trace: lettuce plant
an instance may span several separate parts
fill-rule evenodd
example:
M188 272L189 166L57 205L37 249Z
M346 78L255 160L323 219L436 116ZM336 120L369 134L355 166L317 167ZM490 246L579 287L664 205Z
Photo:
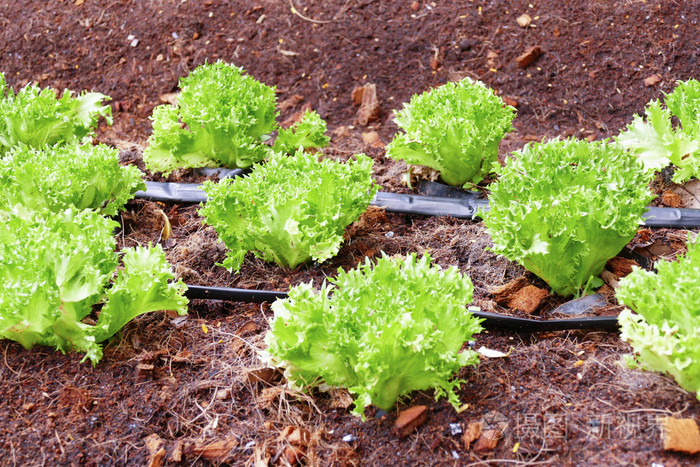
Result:
M262 144L276 128L275 88L266 85L245 74L243 69L220 61L210 64L202 65L180 80L180 92L177 98L177 105L163 105L155 108L152 117L153 131L143 157L149 170L168 173L177 168L190 167L215 167L246 168L268 156L271 148Z
M639 157L649 171L659 170L672 163L678 168L674 176L674 182L681 183L700 175L700 82L691 79L685 82L679 82L674 91L664 97L665 109L658 100L652 100L646 107L645 112L646 120L639 115L635 115L633 121L617 138L617 143ZM672 117L677 117L681 127L673 128Z
M299 121L287 129L280 129L274 145L274 151L292 154L300 147L305 148L319 148L327 146L330 138L324 135L327 127L325 122L315 111L305 112L300 121Z
M59 99L54 89L42 89L35 85L28 85L16 93L11 87L7 87L4 76L0 72L0 157L4 155L9 149L21 143L36 148L79 140L93 135L99 117L103 117L111 124L111 108L107 105L102 105L102 101L110 99L102 94L93 92L80 94L74 97L71 91L65 90Z
M133 195L137 190L146 188L141 173L136 167L119 165L118 150L102 145L93 146L88 144L80 145L72 144L33 148L23 144L13 147L0 161L0 210L6 210L13 205L21 204L31 209L61 211L70 206L74 206L80 209L95 209L108 216L115 215Z
M687 254L674 261L660 261L656 263L656 272L635 268L632 273L621 280L617 295L618 300L629 308L624 310L618 318L621 329L621 337L631 344L636 354L636 362L644 369L666 373L672 376L682 388L697 394L700 400L700 302L698 298L698 286L700 279L700 246L696 243L689 242Z
M119 224L94 211L70 208L59 212L17 210L0 212L0 280L4 286L0 290L0 336L18 342L27 348L37 345L53 346L62 351L82 351L95 365L102 357L102 348L97 344L109 338L136 316L155 310L174 310L181 314L186 312L187 299L183 295L186 288L182 282L171 282L173 275L160 247L125 249L122 259L123 268L116 272L119 261L112 232ZM93 311L93 307L100 304L102 308L95 323L84 321Z
M529 145L507 160L506 166L497 171L500 176L498 183L492 184L489 199L490 211L483 216L493 241L493 251L520 264L547 282L556 294L568 296L580 291L591 278L598 275L608 260L616 255L634 237L647 204L654 197L647 187L648 175L640 163L624 150L605 141L589 143L572 139Z
M258 257L292 269L311 258L321 263L337 253L343 240L343 230L365 211L378 188L371 179L372 160L363 154L357 155L355 160L344 164L327 159L319 161L318 156L299 150L293 158L276 153L265 165L257 165L249 175L232 179L225 179L215 184L208 181L202 185L208 196L208 201L200 211L206 223L214 227L229 250L224 266L230 270L239 270L247 252L252 251Z
M273 304L274 316L265 339L268 346L265 356L269 363L283 368L290 383L301 388L313 385L345 387L355 396L354 414L364 417L364 409L371 404L387 410L392 408L399 397L415 390L435 388L435 398L446 396L455 409L460 405L456 392L462 381L453 379L454 373L464 366L478 363L478 355L472 350L461 350L464 343L481 330L480 322L465 307L472 300L473 287L471 281L452 266L445 270L432 265L428 254L419 259L412 253L405 260L384 256L373 265L369 259L350 272L338 271L338 276L323 284L320 291L314 292L311 282L291 288L287 299L277 301Z
M497 161L499 143L505 134L512 129L511 124L515 114L515 108L503 104L502 100L489 88L481 82L465 78L457 83L451 82L425 93L413 96L396 115L396 123L405 132L397 135L387 148L388 157L405 160L408 164L428 166L438 171L445 182L454 186L478 183L491 171Z

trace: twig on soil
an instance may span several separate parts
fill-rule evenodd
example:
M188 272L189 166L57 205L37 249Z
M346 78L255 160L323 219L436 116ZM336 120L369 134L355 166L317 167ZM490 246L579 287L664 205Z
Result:
M56 439L58 443L61 453L62 456L65 456L65 450L58 434L58 431L55 429L54 431Z
M19 377L20 375L21 377L21 372L18 372L9 366L9 364L7 360L7 351L8 347L10 344L8 341L5 346L3 354L4 354L4 362L6 367L13 373Z
M336 21L339 16L344 12L349 1L345 3L345 4L336 14L331 20L318 20L306 17L297 10L294 5L293 0L289 0L289 4L291 9L291 12L299 17L304 20L310 22L318 24L325 24L330 23Z

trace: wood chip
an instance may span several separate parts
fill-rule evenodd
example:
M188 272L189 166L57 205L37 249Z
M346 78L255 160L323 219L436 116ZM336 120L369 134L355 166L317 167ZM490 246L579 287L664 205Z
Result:
M525 52L516 58L517 65L521 68L525 68L529 66L537 60L543 53L541 47L537 46L533 46L528 48Z
M462 434L461 440L463 444L465 449L469 449L471 443L476 440L480 438L483 430L483 422L471 422L466 431Z
M502 98L503 102L507 105L517 108L519 104L518 100L512 97L503 95Z
M311 433L307 429L299 427L288 427L288 429L291 428L293 429L287 433L285 440L289 443L293 445L300 446L308 446L311 439Z
M282 376L278 369L267 367L261 368L251 369L246 372L245 381L249 383L258 383L269 384L280 378Z
M606 264L606 268L619 278L624 277L632 272L632 268L640 265L634 260L617 256L608 261Z
M683 452L693 454L700 452L700 431L696 422L694 419L677 419L673 417L663 417L659 419L664 429L664 450Z
M605 269L600 273L600 278L609 286L616 291L619 287L618 277L615 274Z
M423 405L418 405L402 411L399 415L394 425L394 431L400 438L404 438L419 426L427 421L427 407Z
M433 54L431 57L430 62L430 66L432 70L436 70L439 68L440 64L440 49L436 48L433 49Z
M197 443L189 447L188 452L191 455L195 457L201 457L211 462L225 462L229 457L230 452L237 446L238 442L235 437L232 436L227 438L210 442Z
M649 87L654 85L660 82L661 81L661 77L657 74L653 74L644 79L644 82L645 86Z
M375 131L368 132L362 132L362 139L364 143L372 147L379 148L383 148L384 145L380 138L378 133Z
M160 438L157 434L153 433L144 439L145 444L149 452L149 458L148 467L159 467L163 465L164 455L165 457L166 451L164 446L166 442Z
M505 303L510 300L513 295L528 284L528 280L524 277L519 278L515 279L504 285L494 288L489 291L490 294L494 299L497 303L501 304Z
M683 207L683 202L682 198L679 194L674 192L670 190L666 190L662 195L662 203L669 207L675 208L679 208Z
M182 462L183 446L183 440L176 440L172 445L171 449L168 455L169 462Z
M533 285L527 285L527 286L518 291L507 303L508 307L514 310L518 310L528 314L530 314L537 310L546 296L550 295L548 291L537 287Z
M341 388L332 388L328 391L331 397L330 404L332 408L346 409L350 407L354 402L353 398L349 392L345 389Z
M521 27L524 28L528 27L531 23L532 19L527 13L520 15L516 20L517 24Z
M251 320L247 321L236 330L236 335L241 336L245 336L245 335L257 332L260 329L258 325L255 321Z
M473 450L477 453L481 453L495 449L498 443L502 436L502 433L497 429L488 429L490 430L485 430L475 444Z
M290 446L285 446L284 453L284 460L290 465L294 465L300 462L302 458L303 458L305 454L305 450L298 446ZM279 465L284 465L283 463Z
M359 124L365 126L370 122L377 119L382 111L376 93L376 86L373 82L368 84L364 85L362 91L355 89L352 94L353 102L357 102L358 96L361 96L361 100L360 107L357 112L356 119Z

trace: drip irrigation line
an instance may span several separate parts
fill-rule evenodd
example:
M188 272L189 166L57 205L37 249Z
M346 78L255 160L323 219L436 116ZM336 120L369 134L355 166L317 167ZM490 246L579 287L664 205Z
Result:
M270 302L280 298L286 298L288 294L284 292L232 288L212 287L187 285L188 289L185 295L191 299L206 299L250 302L255 303Z
M611 331L618 331L617 317L588 317L565 319L535 320L535 319L522 318L481 311L472 311L473 315L484 320L483 325L489 328L508 329L520 332L534 332L585 329L599 329ZM188 285L185 296L191 299L209 299L229 301L248 302L258 303L282 299L288 296L287 292L199 286Z
M429 191L424 195L399 194L379 191L370 203L391 212L431 216L449 216L457 218L473 219L480 209L488 210L488 201L482 198L479 193L467 192L451 187L447 187L448 195L434 196L435 191ZM136 192L135 197L154 201L184 203L199 203L206 202L207 197L200 184L150 182L146 181L147 190ZM644 215L644 225L653 228L678 228L685 229L700 228L700 209L650 207Z

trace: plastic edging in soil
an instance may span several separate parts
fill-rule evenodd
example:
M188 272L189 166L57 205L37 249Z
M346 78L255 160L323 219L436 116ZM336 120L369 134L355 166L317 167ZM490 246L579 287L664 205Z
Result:
M473 219L480 210L488 210L488 200L482 199L479 193L469 192L435 183L427 184L422 183L419 188L423 192L427 192L427 195L402 194L379 191L370 204L392 212L431 216L449 216L457 218ZM199 203L206 202L207 197L200 184L148 182L146 190L136 192L135 197L155 201L185 203ZM653 228L678 228L683 229L700 228L700 209L649 207L644 216L644 225ZM442 193L438 197L432 193ZM429 189L425 188L434 185Z
M508 329L520 332L533 332L587 329L593 329L613 331L618 330L617 317L588 317L565 319L559 319L539 320L516 317L481 311L471 311L476 317L484 319L483 325L490 328ZM208 299L257 303L282 299L288 296L287 292L199 286L187 285L188 289L184 295L191 299Z

